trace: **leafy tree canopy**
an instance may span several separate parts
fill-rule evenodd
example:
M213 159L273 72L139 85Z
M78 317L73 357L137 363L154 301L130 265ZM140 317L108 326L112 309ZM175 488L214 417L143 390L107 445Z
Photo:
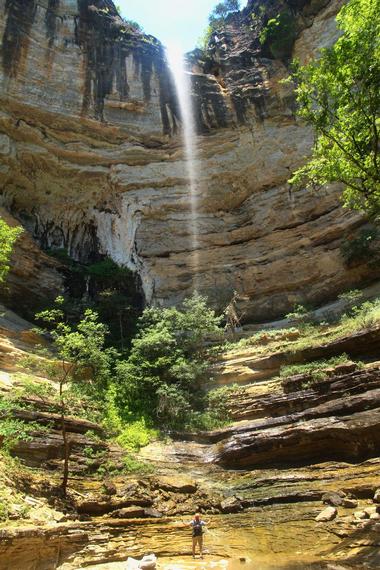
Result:
M230 15L234 13L237 17L240 9L240 0L223 0L216 5L210 14L208 20L209 24L203 32L197 43L197 48L205 52L207 50L208 44L214 32L224 28Z
M76 381L80 382L87 380L99 390L105 389L110 376L111 365L116 355L115 349L105 347L105 340L108 333L107 326L100 322L97 313L90 309L86 309L82 318L76 326L67 322L66 315L62 308L64 301L63 297L58 297L55 302L55 307L38 313L35 318L44 323L53 340L53 345L59 358L66 366L66 381Z
M17 239L22 232L22 227L11 227L0 217L0 283L4 282L5 279L9 270L9 260L15 243Z
M317 188L329 183L339 182L344 184L343 202L348 206L378 215L380 207L380 142L379 138L380 120L380 0L350 0L341 10L337 17L337 23L342 34L333 47L321 51L320 58L304 66L296 66L292 76L297 85L296 92L300 116L315 129L316 136L311 161L295 172L289 183L298 185Z
M183 423L184 417L191 409L196 407L202 391L202 381L205 377L208 362L205 357L205 340L207 335L218 332L221 319L207 306L205 298L196 294L187 299L180 308L146 308L139 322L139 332L133 342L129 358L117 364L117 374L119 385L118 399L120 407L124 406L124 418L144 416L164 426L173 426Z
M83 317L76 326L70 324L63 309L64 297L58 297L53 308L41 312L36 315L36 319L43 322L53 341L53 346L61 365L49 374L59 383L59 403L61 422L61 429L64 451L63 474L61 488L64 496L66 496L69 474L69 461L72 444L66 430L66 417L68 409L68 387L76 383L86 385L89 392L99 400L105 395L110 381L112 364L116 354L113 348L105 349L105 339L108 329L103 323L99 322L97 313L89 309L85 310Z

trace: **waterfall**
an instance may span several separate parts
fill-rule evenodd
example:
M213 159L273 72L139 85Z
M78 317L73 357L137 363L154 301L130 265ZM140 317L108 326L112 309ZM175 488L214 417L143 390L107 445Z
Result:
M167 49L168 62L174 78L181 115L182 123L182 134L186 159L186 171L189 184L190 217L189 220L189 230L191 237L191 248L192 256L191 263L193 271L193 286L197 289L197 276L199 268L198 210L197 185L198 180L197 163L197 157L196 124L194 118L191 91L191 78L190 73L185 70L185 62L183 54L181 50L178 46L169 46Z

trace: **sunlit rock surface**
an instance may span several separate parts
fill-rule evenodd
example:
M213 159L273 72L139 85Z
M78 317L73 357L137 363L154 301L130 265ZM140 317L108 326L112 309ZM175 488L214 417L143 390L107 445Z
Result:
M378 418L379 402L379 362L362 368L349 370L349 363L333 370L328 378L302 390L295 381L285 395L281 384L272 378L251 385L246 395L232 398L234 418L247 418L218 431L199 434L178 434L173 440L153 442L140 451L139 460L149 462L151 474L109 473L104 477L98 469L111 461L115 469L122 468L125 450L103 439L103 429L92 421L71 417L66 418L66 428L72 445L68 497L64 502L59 493L63 452L59 420L47 397L25 394L22 407L15 413L17 418L42 424L46 430L34 429L32 439L18 444L12 451L22 462L18 470L5 473L0 462L0 489L17 487L23 505L30 509L24 515L14 507L12 517L0 526L0 570L77 570L88 567L109 570L122 568L128 557L140 558L147 552L155 552L164 570L216 569L237 570L243 565L250 570L318 570L378 568L379 512L379 426L371 430ZM48 381L26 368L26 361L41 340L31 329L30 325L10 311L0 310L0 394L13 393L31 380L42 384ZM209 528L205 538L205 560L191 559L191 536L186 524L196 509L203 512ZM316 518L329 504L337 509L337 516L330 522L317 522Z
M27 231L23 231L15 244L10 261L10 271L5 283L0 284L0 301L4 302L8 308L13 308L20 313L28 313L32 316L34 311L44 307L58 295L63 292L64 280L59 263L50 256L44 254ZM4 209L0 207L0 216L12 227L20 225L18 221Z
M0 0L0 35L2 39L0 75L0 177L2 202L45 248L65 248L76 258L87 259L97 252L108 254L117 262L128 266L139 273L146 300L166 304L181 300L195 285L216 304L223 304L235 289L241 294L244 319L264 319L286 313L297 301L316 304L374 275L365 264L345 268L339 245L361 225L362 218L339 207L339 188L327 188L316 196L303 191L290 193L286 182L292 170L301 164L310 151L312 132L295 121L291 88L279 82L288 75L286 60L267 57L247 23L256 3L250 3L238 28L231 23L214 47L212 61L192 76L199 132L198 193L199 252L195 256L189 221L191 208L183 150L178 132L180 118L173 83L161 44L151 37L124 29L111 1L61 0L34 2ZM306 60L337 37L334 18L341 2L300 3L297 13L298 36L293 54ZM279 4L275 2L267 10L276 10Z

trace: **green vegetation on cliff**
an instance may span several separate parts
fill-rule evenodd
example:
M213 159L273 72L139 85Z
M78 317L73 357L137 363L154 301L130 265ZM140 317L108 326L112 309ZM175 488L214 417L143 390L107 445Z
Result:
M113 346L122 351L128 349L132 338L136 333L136 321L142 310L142 298L135 275L126 267L117 265L114 261L107 257L103 257L86 263L79 262L71 258L66 249L50 249L46 252L57 259L67 268L65 284L67 292L64 298L62 307L68 321L73 324L78 323L86 309L94 310L98 314L100 321L107 325L109 332L106 337L107 346Z
M343 197L346 205L375 214L380 211L380 0L350 0L341 10L337 17L337 23L342 34L333 47L321 51L320 57L304 66L296 65L292 77L295 82L299 116L314 128L316 136L311 160L294 173L290 183L317 189L325 184L339 182L345 186Z
M201 407L203 392L203 384L207 377L208 362L205 353L205 340L208 335L217 333L221 318L208 308L205 299L196 294L184 301L182 307L165 309L149 308L145 310L139 322L139 331L132 343L132 348L128 359L117 364L117 375L119 379L118 402L125 419L130 415L145 416L165 427L177 427L184 424L184 420L193 410Z
M90 393L95 394L95 399L100 398L102 393L107 389L113 360L116 352L110 348L105 348L105 337L107 333L107 327L98 320L98 315L89 309L85 311L83 317L76 327L66 322L66 317L62 308L63 298L58 298L54 308L42 312L36 315L38 319L48 325L58 365L53 369L51 374L59 386L59 412L61 420L61 429L64 448L64 464L62 486L63 495L66 495L69 472L70 444L66 430L66 417L68 413L68 404L66 390L67 386L74 384L84 385Z
M43 327L40 331L51 340L50 350L40 349L20 363L25 371L47 378L58 387L58 393L49 385L49 390L28 378L27 372L22 374L23 391L16 390L11 400L7 397L3 402L10 415L26 405L32 410L37 402L43 403L43 409L58 415L63 444L63 477L61 488L65 496L69 478L72 443L67 432L67 421L73 416L100 423L107 437L127 450L123 470L145 470L146 466L135 460L131 454L146 445L162 431L185 428L209 428L226 422L226 411L223 406L224 391L206 396L205 383L209 378L208 336L219 335L221 319L207 305L205 298L195 294L177 308L146 308L138 322L138 332L132 342L131 348L120 352L105 342L110 331L94 310L85 307L80 318L73 319L70 304L62 297L57 298L54 306L37 314L36 319ZM18 420L5 420L0 411L0 435L7 439L10 449L15 445L14 432L19 429L19 440L28 441L29 433ZM86 446L88 467L94 470L104 449L98 450L95 446ZM118 469L105 459L101 461L106 472ZM40 426L32 426L38 432Z
M240 4L239 0L222 0L224 1L217 3L209 16L209 22L207 27L198 41L198 48L204 52L208 49L208 45L213 33L224 28L229 21L230 17L238 17L239 14Z
M17 239L20 235L22 233L22 229L19 227L11 227L0 217L0 284L4 281L9 270L9 262L13 247Z
M270 18L262 28L259 37L260 42L265 50L268 51L270 56L277 58L285 58L290 56L294 41L296 37L296 29L295 16L289 8L287 8L278 13L275 18Z

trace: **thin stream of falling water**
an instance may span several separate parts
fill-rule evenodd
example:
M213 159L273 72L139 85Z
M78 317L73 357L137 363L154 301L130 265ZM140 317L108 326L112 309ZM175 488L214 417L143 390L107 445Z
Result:
M191 237L192 264L193 266L193 283L195 290L197 287L197 276L199 268L199 243L198 212L197 186L198 178L197 165L198 161L196 135L196 127L194 116L191 93L191 80L190 73L186 72L184 57L181 49L177 46L167 46L167 54L169 65L173 74L182 118L182 133L185 150L186 160L186 167L189 184L190 212L189 229Z

